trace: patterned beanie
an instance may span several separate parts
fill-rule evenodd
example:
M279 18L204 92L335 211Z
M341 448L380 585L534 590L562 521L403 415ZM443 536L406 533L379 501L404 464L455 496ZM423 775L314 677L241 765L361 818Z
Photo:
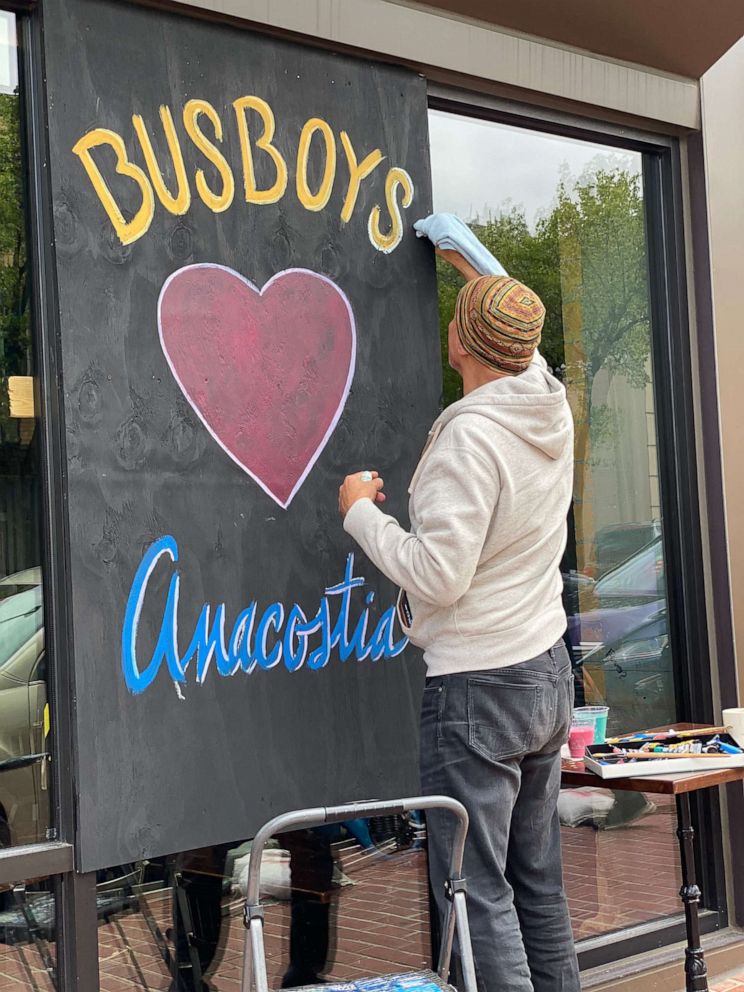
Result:
M465 283L458 296L455 311L455 324L461 344L469 354L494 371L515 375L521 373L530 365L534 352L540 341L545 315L545 307L537 295L523 284L507 276L483 276Z

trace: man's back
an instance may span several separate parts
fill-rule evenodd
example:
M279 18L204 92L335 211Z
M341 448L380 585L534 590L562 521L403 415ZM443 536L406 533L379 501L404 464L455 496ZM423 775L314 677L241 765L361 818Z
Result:
M495 668L522 662L551 646L562 636L566 623L561 597L560 562L566 543L566 517L572 496L573 426L564 388L548 373L544 362L538 358L525 373L486 384L445 410L432 429L431 440L414 475L409 506L412 534L423 538L433 550L423 563L425 575L403 585L408 605L401 614L407 635L424 650L429 675ZM406 565L404 549L401 567Z

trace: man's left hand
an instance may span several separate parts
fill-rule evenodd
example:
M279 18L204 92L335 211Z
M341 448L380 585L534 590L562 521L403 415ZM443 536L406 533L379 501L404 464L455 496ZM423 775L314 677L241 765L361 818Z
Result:
M339 512L343 518L354 503L363 498L368 498L375 502L381 503L385 501L386 497L382 491L384 484L383 480L375 470L370 472L360 472L347 476L339 489L339 499L338 504ZM371 480L366 479L371 475Z

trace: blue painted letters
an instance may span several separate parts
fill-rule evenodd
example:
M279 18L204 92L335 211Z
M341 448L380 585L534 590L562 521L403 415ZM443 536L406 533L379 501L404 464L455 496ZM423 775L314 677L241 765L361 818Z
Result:
M293 672L304 666L315 672L325 667L337 648L340 661L391 658L401 654L408 639L395 640L395 611L393 606L384 611L368 639L369 609L374 599L374 592L367 592L364 608L349 633L353 592L365 586L365 579L354 575L354 555L348 554L343 581L326 589L315 615L309 619L297 603L286 609L281 602L272 603L259 615L255 601L239 613L231 631L227 634L225 604L219 604L214 610L208 602L202 606L187 648L180 654L178 632L178 610L181 575L177 568L171 576L159 633L151 658L141 668L137 655L137 631L150 579L161 558L178 563L178 548L174 537L164 536L150 546L136 572L129 596L122 631L122 671L127 686L136 695L149 688L164 663L175 684L186 683L188 666L194 661L196 684L203 684L213 664L219 676L230 677L240 672L250 675L257 667L268 671L283 662L288 671ZM331 617L331 603L338 608L335 623Z

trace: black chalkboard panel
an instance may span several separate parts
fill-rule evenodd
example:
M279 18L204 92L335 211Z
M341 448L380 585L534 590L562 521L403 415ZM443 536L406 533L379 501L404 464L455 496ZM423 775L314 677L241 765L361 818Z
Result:
M424 80L413 74L272 39L253 32L116 2L59 0L45 7L46 68L64 392L74 645L75 770L79 807L78 867L83 870L250 836L266 817L291 807L407 793L416 788L416 723L422 664L392 622L393 590L344 536L337 513L337 486L347 471L377 467L386 477L390 511L405 520L408 481L440 397L435 277L430 248L412 235L411 222L431 210Z

